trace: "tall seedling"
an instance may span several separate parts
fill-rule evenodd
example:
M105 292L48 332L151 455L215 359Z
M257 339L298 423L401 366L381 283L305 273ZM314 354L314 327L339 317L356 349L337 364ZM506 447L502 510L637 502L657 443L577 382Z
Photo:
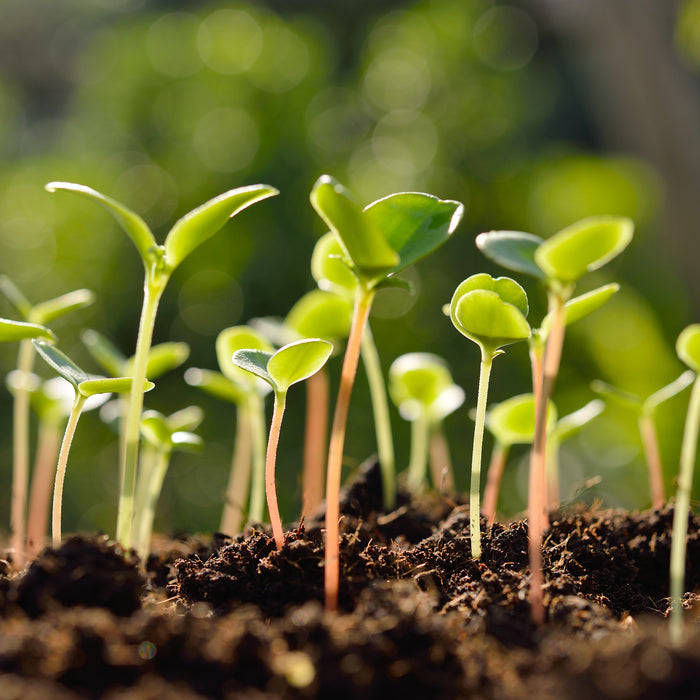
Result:
M311 194L311 202L317 212L337 237L343 252L344 261L357 279L352 324L347 344L331 432L327 468L325 568L324 572L326 607L332 611L337 610L339 578L339 497L344 440L350 399L360 353L361 340L375 294L380 287L396 284L394 275L427 255L446 241L461 219L464 206L458 202L441 200L431 195L416 193L394 194L379 200L362 209L348 191L330 176L322 176L315 184Z
M117 526L117 539L126 549L131 546L141 415L143 404L143 388L147 375L148 353L151 345L158 305L169 280L176 268L198 247L222 228L229 218L256 202L277 194L278 190L267 185L257 185L230 190L196 208L177 221L170 230L163 245L157 243L150 229L142 218L117 201L83 185L61 182L51 182L45 188L51 192L62 190L71 191L92 199L108 210L125 231L138 250L145 270L144 297L134 360L134 379L126 421L125 439L120 462L120 505Z

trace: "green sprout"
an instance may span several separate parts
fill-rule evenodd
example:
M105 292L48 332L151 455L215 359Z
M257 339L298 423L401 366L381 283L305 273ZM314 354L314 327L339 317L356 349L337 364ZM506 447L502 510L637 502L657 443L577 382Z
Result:
M663 469L655 422L656 411L660 405L678 394L693 383L696 374L691 370L687 370L672 382L643 399L599 380L595 380L591 385L591 389L610 402L614 403L630 411L637 416L638 426L643 450L648 469L651 503L653 509L661 509L666 501L663 479Z
M673 522L670 564L670 590L671 598L670 633L672 642L678 646L682 641L683 635L682 602L686 562L686 540L690 507L690 501L700 422L700 324L691 324L680 333L676 345L677 356L696 374L691 392L682 441L678 482Z
M279 193L276 189L267 185L256 185L230 190L208 201L180 218L169 231L163 245L157 243L149 227L142 218L117 201L83 185L63 182L51 182L45 188L50 192L62 190L75 192L100 204L113 216L127 234L137 249L145 269L144 295L134 360L133 383L126 420L124 445L120 461L120 503L117 527L117 539L127 549L131 546L140 434L140 423L147 370L148 353L151 346L158 305L169 280L175 270L194 250L220 230L231 217L256 202Z
M479 383L472 456L470 494L470 529L472 557L479 560L481 556L480 515L479 491L483 441L489 380L493 359L504 352L501 347L530 338L531 330L526 318L528 311L528 301L525 291L514 281L508 277L493 278L484 272L467 278L456 288L449 306L450 317L456 329L479 346L481 351Z
M145 411L142 416L141 429L145 442L137 483L134 527L135 537L135 548L141 560L145 562L149 554L156 508L173 451L200 451L203 445L201 438L192 432L198 427L203 418L202 409L196 406L190 406L167 416L155 410Z
M232 354L238 349L255 349L267 352L273 352L272 344L259 332L250 326L233 326L220 332L216 341L216 353L221 372L190 367L185 374L185 379L188 384L199 387L206 393L220 400L235 404L237 408L234 448L220 527L221 533L234 534L241 530L245 513L253 522L263 522L265 518L265 420L264 397L272 389L267 383L234 365L231 361Z
M49 342L35 338L32 342L36 351L46 363L74 387L74 399L58 457L54 490L52 516L52 541L54 548L61 545L61 536L62 495L68 456L77 424L87 399L95 394L128 393L132 388L133 378L128 377L110 378L91 378L78 366L60 350ZM144 392L153 388L154 384L144 380Z
M430 353L415 352L402 355L393 362L389 371L390 394L402 417L411 423L411 451L407 479L408 488L415 493L420 492L427 484L427 466L430 447L441 434L442 420L463 404L465 396L463 389L454 383L446 362L440 357ZM433 464L433 481L437 488L443 480L453 483L449 462L445 464ZM447 472L443 478L443 468Z
M387 196L362 209L348 190L330 176L324 175L316 181L310 196L313 207L335 235L342 250L342 260L357 280L354 298L353 318L341 371L341 379L331 431L327 467L326 506L326 534L324 580L326 607L328 611L337 611L339 579L339 496L345 433L351 395L360 353L361 341L375 294L382 287L403 285L394 275L431 253L446 241L460 221L464 208L460 202L441 200L431 195L416 193L400 193Z
M306 379L322 368L332 352L332 343L321 339L303 339L284 346L273 353L250 349L238 350L233 353L232 360L235 365L266 381L272 387L274 394L274 406L267 448L265 467L265 481L267 501L270 520L277 549L281 550L285 542L277 500L275 480L275 464L282 420L285 408L287 392L290 386Z

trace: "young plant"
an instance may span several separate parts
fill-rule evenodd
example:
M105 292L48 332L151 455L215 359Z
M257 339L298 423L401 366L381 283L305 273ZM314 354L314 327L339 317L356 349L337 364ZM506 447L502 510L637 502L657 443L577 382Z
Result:
M175 270L194 250L220 230L229 219L248 206L279 193L276 189L267 185L257 185L230 190L208 201L179 219L170 230L163 245L157 243L150 229L142 218L117 201L83 185L61 182L51 182L45 188L51 192L62 190L75 192L100 204L113 216L131 239L138 251L145 269L144 296L134 359L133 382L125 428L125 442L120 461L120 503L117 527L117 539L127 550L131 545L141 417L149 351L151 346L158 305L169 280Z
M676 348L678 356L695 374L684 430L681 450L680 467L674 512L670 566L670 592L671 596L670 633L672 642L679 646L683 638L682 602L686 562L686 540L690 507L690 502L700 423L700 324L691 324L682 331L677 339Z
M655 423L656 411L660 405L675 396L693 383L695 376L692 370L687 370L672 382L643 399L599 380L595 380L591 385L592 390L610 402L629 410L637 416L638 426L643 450L648 469L651 504L654 509L662 508L666 500L663 479L663 470Z
M530 337L531 330L526 318L528 311L528 301L524 290L514 281L508 277L493 278L484 272L467 278L456 288L449 306L449 313L453 324L458 331L478 345L481 351L481 358L471 468L470 499L470 523L471 553L473 558L481 559L480 509L480 477L488 388L493 359L504 352L502 347Z
M348 190L332 178L324 174L315 184L311 193L311 204L337 238L343 254L343 260L357 280L352 321L342 368L340 384L331 431L327 466L325 563L324 576L326 607L329 611L337 611L339 579L339 499L342 461L349 404L357 368L362 338L374 297L379 288L397 285L396 274L424 257L444 243L460 222L464 206L458 202L441 200L430 195L417 193L402 193L390 195L362 209Z
M327 341L319 339L304 339L284 346L275 352L270 353L259 350L238 350L233 353L232 360L234 364L264 380L272 387L274 394L274 406L265 463L265 481L268 509L276 546L279 551L284 546L284 535L277 500L275 480L275 466L277 449L288 389L292 385L308 378L322 368L332 352L332 344Z
M430 443L441 433L441 425L444 418L462 405L465 398L464 390L454 383L448 367L443 359L434 354L415 352L400 356L392 364L389 371L390 394L402 417L411 423L411 453L408 470L407 483L409 489L415 493L419 492L427 485L427 468ZM449 464L433 464L433 480L437 489L444 479L453 483ZM442 471L447 468L447 473L443 478Z
M92 379L60 350L50 343L43 340L33 340L32 342L37 352L56 372L74 387L74 399L58 458L54 490L52 517L52 540L54 548L60 546L61 536L62 494L69 451L78 421L87 399L95 394L126 393L131 392L133 379L128 377ZM144 380L144 392L153 388L153 383Z
M149 554L156 508L173 451L200 451L203 445L201 438L192 432L198 427L203 418L202 409L196 406L190 406L166 417L162 413L153 410L145 411L142 417L141 430L147 444L151 449L142 452L142 457L137 484L134 527L135 535L135 548L142 562L145 562Z
M14 396L13 409L13 475L11 517L11 546L15 553L13 565L20 569L24 563L25 531L25 514L29 473L29 401L27 392L21 382ZM10 279L4 275L0 275L0 290L14 307L26 323L43 326L73 310L81 308L92 303L94 299L92 292L82 289L33 305ZM45 328L43 333L16 338L20 343L16 370L25 376L33 370L34 352L31 345L31 338L50 338Z

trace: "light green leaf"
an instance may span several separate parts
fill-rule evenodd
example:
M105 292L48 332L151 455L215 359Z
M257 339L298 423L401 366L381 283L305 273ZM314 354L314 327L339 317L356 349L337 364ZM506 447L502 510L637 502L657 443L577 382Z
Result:
M584 427L604 410L605 406L603 401L595 399L576 411L561 418L557 423L552 433L552 438L556 440L560 443L574 436Z
M297 301L289 312L285 320L285 324L296 332L299 336L308 338L316 337L332 340L347 337L351 326L353 306L347 298L333 293L320 290L312 290Z
M133 377L118 377L116 378L104 378L88 379L80 382L78 386L80 393L87 397L98 394L107 393L129 394L132 388L133 382ZM144 391L150 391L155 385L149 381L144 381Z
M89 376L64 353L54 345L43 340L35 339L32 342L37 353L61 376L68 381L78 390L80 383L89 380Z
M0 290L6 297L24 319L28 321L32 308L32 304L12 281L3 273L0 277Z
M487 258L510 270L527 274L543 280L545 279L545 275L535 261L535 251L544 240L538 236L528 233L516 231L492 231L479 234L476 239L476 245L484 254Z
M697 374L700 370L700 324L691 324L682 331L679 336L676 343L676 351L679 358Z
M677 379L650 395L644 402L644 408L645 412L652 412L661 404L675 396L692 384L695 378L695 373L691 370L685 370Z
M148 226L141 217L117 201L96 191L89 187L79 184L63 182L50 182L44 188L50 192L55 192L60 190L76 192L95 201L104 207L117 221L129 236L136 247L146 268L152 258L154 249L158 247L154 237Z
M242 388L220 373L210 370L194 368L189 368L185 373L184 377L187 384L201 388L204 392L221 400L240 405L245 401L246 395Z
M277 391L285 391L292 385L308 378L320 370L329 358L333 348L332 344L325 340L317 338L299 340L282 347L269 358L266 370L274 382L274 386Z
M193 210L177 221L168 234L164 246L166 263L170 270L174 270L190 253L220 230L228 220L244 209L259 201L278 194L278 190L268 185L259 184L230 190L210 200Z
M588 272L598 269L621 253L632 240L634 228L633 220L623 217L599 216L584 219L564 229L542 243L535 252L535 261L544 272L547 278L565 284L575 283Z
M486 416L486 425L501 445L508 446L515 444L529 444L533 442L535 431L535 402L533 393L527 393L512 397L490 408ZM546 432L550 433L554 428L557 420L557 410L553 402L547 401Z
M30 321L45 325L71 311L79 309L94 303L95 295L90 290L84 289L79 289L50 300L41 303L34 306L30 313Z
M150 444L156 447L171 446L171 431L168 425L167 418L160 412L153 410L148 410L143 413L140 426L141 433Z
M21 322L8 319L4 319L0 318L0 342L14 342L29 339L42 338L56 341L56 337L49 329L37 324Z
M444 360L438 356L430 353L415 352L405 354L397 358L392 364L389 370L389 392L392 399L406 420L412 420L416 418L412 409L416 402L424 414L445 389L453 384L452 378L448 367ZM408 417L404 415L406 402L409 402Z
M118 349L115 345L104 336L98 332L92 329L87 329L81 333L81 340L95 361L109 374L113 376L118 376L124 374L128 375L132 372L126 371L127 359Z
M311 273L320 289L353 299L358 282L356 276L350 268L351 263L346 257L336 234L332 231L322 236L317 242L312 253L311 264Z
M569 325L589 315L604 305L619 289L619 284L615 283L610 283L571 299L564 304L564 321L565 325ZM548 313L543 320L541 325L541 329L545 334L549 333L551 329L552 317L551 313Z
M268 371L267 367L272 354L261 350L251 349L241 349L234 352L232 356L232 361L235 365L265 381L275 390L278 388L273 378Z
M216 351L219 366L223 374L235 383L244 387L247 392L255 389L263 391L262 387L266 387L264 391L270 391L267 384L261 385L247 372L234 365L231 360L233 353L240 349L252 349L261 350L271 354L274 350L273 345L259 332L250 326L242 325L228 328L220 332L216 341Z

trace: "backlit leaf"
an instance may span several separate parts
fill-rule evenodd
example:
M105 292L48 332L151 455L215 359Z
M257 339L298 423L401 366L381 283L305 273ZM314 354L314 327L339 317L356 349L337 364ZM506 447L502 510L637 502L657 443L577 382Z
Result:
M42 338L56 340L55 336L49 329L37 324L16 321L8 319L0 319L0 342L14 342L27 339Z
M615 283L611 283L571 299L564 304L564 321L565 325L569 325L589 315L604 305L619 289L619 284ZM541 326L541 330L548 334L551 328L552 318L552 314L547 314L543 320Z
M64 353L54 345L43 340L34 339L32 342L37 353L62 377L71 383L77 391L81 383L89 380L89 376Z
M80 382L78 386L80 393L87 397L98 394L107 393L129 394L132 388L133 382L133 377L118 377L116 378L104 378L88 379ZM151 382L146 380L144 383L144 391L150 391L155 385Z
M41 303L34 306L30 313L30 320L44 325L74 310L79 309L94 303L95 295L90 290L84 289L79 289L50 300Z
M274 381L275 388L279 391L285 391L292 385L308 378L320 370L328 359L333 349L332 343L318 338L300 340L282 347L272 355L267 364L267 371Z
M543 280L546 276L535 261L534 252L544 240L538 236L528 233L516 231L492 231L479 234L476 239L476 245L484 254L487 258L510 270L527 274Z

